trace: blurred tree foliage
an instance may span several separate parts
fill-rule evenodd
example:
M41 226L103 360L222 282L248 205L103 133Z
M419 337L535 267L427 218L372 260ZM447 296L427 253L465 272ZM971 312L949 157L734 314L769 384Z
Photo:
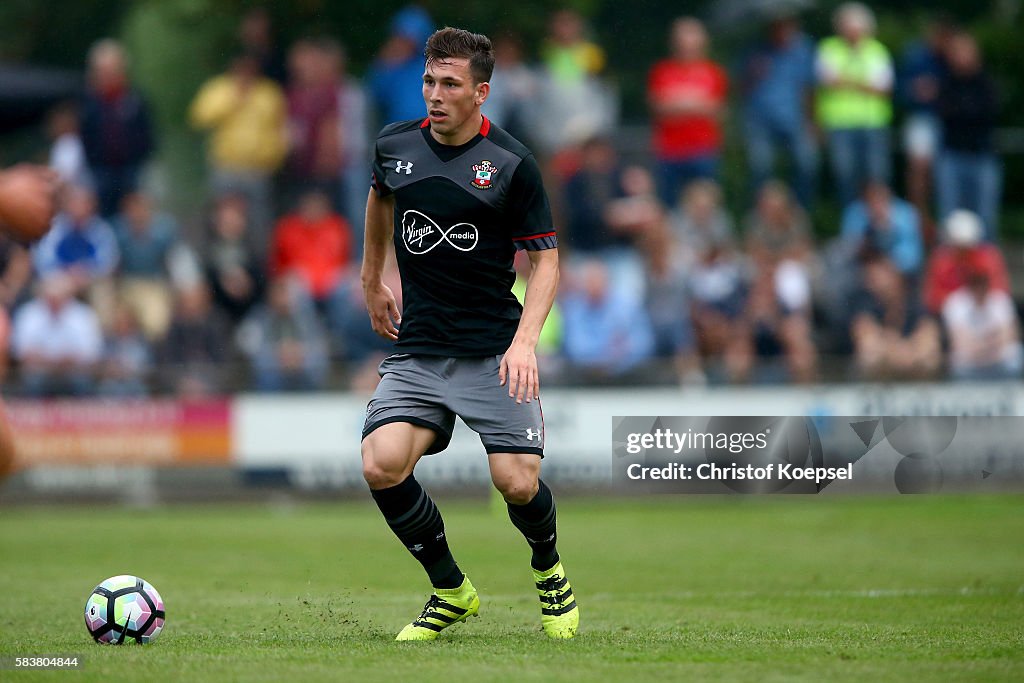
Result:
M351 71L361 75L386 37L391 16L408 3L402 0L75 0L1 0L0 5L0 59L81 69L90 43L109 34L123 39L131 50L133 74L153 102L160 128L162 167L175 198L201 197L202 138L188 129L184 117L190 99L203 80L221 69L234 47L238 18L251 6L266 6L274 20L279 44L285 46L300 36L330 35L341 40L347 49ZM514 31L520 35L530 55L542 45L548 16L557 7L574 7L591 20L593 39L607 50L609 75L617 82L623 98L623 111L629 121L645 120L644 86L648 67L667 52L667 31L673 17L685 14L713 18L717 3L690 0L668 3L657 0L587 0L448 3L442 0L421 0L438 25L458 25L485 32ZM1003 95L1003 125L1024 128L1024 52L1018 48L1022 0L946 0L923 7L917 0L889 0L870 3L879 11L880 35L898 57L905 43L916 38L928 15L943 11L967 26L977 35ZM750 9L737 20L710 24L714 56L729 66L759 33L759 9L769 0L749 0ZM806 30L817 37L831 33L830 12L840 3L826 0L804 14ZM1024 153L1008 158L1007 188L1024 182ZM179 209L198 210L191 200L179 200ZM737 172L730 185L740 184Z

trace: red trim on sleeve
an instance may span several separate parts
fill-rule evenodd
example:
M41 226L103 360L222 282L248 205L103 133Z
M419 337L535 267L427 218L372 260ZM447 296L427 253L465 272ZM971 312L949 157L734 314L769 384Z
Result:
M557 233L554 231L544 233L521 237L513 237L513 241L524 241L536 239L540 239L546 237L553 236Z
M491 125L489 120L486 116L482 116L482 124L480 130L480 134L485 137L488 135Z
M422 129L423 128L427 128L429 125L429 118L425 118L419 127Z

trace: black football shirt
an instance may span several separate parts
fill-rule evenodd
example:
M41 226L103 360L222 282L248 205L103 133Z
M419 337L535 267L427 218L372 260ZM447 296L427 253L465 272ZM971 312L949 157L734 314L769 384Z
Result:
M402 282L403 310L396 350L408 353L457 357L500 355L506 351L516 331L522 310L511 290L515 279L513 259L517 249L539 250L557 248L557 240L538 164L528 149L484 117L479 134L460 146L443 145L430 136L428 120L403 121L385 127L376 139L373 166L373 188L379 196L395 195L394 244Z

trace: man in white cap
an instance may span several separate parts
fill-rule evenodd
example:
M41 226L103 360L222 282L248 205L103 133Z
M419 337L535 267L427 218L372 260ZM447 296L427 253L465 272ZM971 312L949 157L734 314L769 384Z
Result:
M996 244L982 241L983 227L980 217L972 211L961 209L952 212L944 222L944 241L934 252L929 260L924 285L924 300L929 312L939 315L948 296L967 283L967 275L971 272L985 274L992 289L1009 293L1009 278L1004 257Z

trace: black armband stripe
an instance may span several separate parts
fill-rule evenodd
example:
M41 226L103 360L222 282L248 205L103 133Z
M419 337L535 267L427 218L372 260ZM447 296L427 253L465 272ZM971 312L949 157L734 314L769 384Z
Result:
M514 243L517 249L525 249L531 251L537 251L556 248L558 247L557 236L553 232L539 237L531 238L515 238Z

